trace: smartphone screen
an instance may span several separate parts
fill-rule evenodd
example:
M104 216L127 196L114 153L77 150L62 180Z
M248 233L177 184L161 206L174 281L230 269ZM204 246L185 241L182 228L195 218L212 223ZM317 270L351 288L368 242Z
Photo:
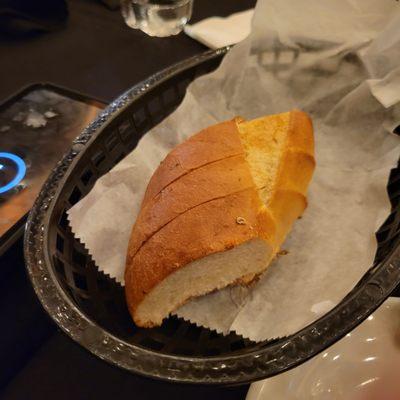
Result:
M70 146L73 140L96 116L106 104L92 100L68 91L47 85L36 85L24 90L0 107L0 237L3 243L9 231L17 225L30 209L48 175Z

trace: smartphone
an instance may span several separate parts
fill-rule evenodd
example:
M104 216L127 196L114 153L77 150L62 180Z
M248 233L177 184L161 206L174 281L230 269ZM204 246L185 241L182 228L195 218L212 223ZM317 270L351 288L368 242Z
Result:
M46 178L57 163L70 147L72 142L106 105L106 103L50 84L35 84L27 87L0 105L0 255L22 235L27 214L31 208Z

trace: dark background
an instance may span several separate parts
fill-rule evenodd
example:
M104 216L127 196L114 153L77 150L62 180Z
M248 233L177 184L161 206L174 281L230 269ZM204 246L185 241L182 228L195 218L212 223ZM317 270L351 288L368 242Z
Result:
M72 0L68 2L70 15L65 29L24 39L11 39L0 36L0 99L3 99L29 83L45 81L64 86L95 97L110 101L128 88L161 69L186 58L207 50L204 46L182 33L168 38L152 38L139 31L133 30L125 25L119 11L111 11L95 0ZM192 23L211 16L225 16L235 12L254 7L256 0L194 0Z
M249 386L225 388L186 386L155 381L130 374L100 361L60 332L41 308L31 288L25 272L21 239L0 259L0 399L36 399L159 399L161 395L165 399L244 399ZM140 32L132 30L125 26L119 11L111 11L95 0L72 0L68 2L69 18L65 28L54 32L37 34L16 38L0 34L0 103L23 87L36 82L50 82L108 102L130 87L162 68L206 50L202 45L183 34L174 37L161 39L151 38ZM194 0L193 22L215 15L223 16L253 7L256 0Z

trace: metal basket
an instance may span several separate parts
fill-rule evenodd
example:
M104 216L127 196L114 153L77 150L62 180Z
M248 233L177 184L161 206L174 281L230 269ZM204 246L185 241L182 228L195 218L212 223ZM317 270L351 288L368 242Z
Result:
M168 318L160 328L142 329L134 326L126 307L123 288L112 279L99 271L85 248L72 234L66 218L67 210L89 192L98 178L107 172L135 147L140 137L174 110L183 99L188 84L196 77L216 69L228 48L216 51L211 51L182 62L151 77L124 94L108 106L74 142L71 149L57 165L45 184L29 216L25 239L25 255L29 274L36 292L44 307L61 329L76 341L102 359L133 372L170 381L213 384L236 384L253 381L280 373L305 361L332 344L360 323L386 299L400 281L400 266L398 249L400 216L398 209L400 190L400 176L398 168L392 171L388 188L394 210L377 235L379 247L374 265L338 306L313 324L288 337L256 343L234 334L223 336L214 331L196 326L175 317Z

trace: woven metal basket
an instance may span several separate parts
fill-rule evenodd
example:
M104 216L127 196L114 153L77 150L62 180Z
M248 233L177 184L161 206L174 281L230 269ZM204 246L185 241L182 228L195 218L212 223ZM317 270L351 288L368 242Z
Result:
M99 271L85 248L73 235L67 221L66 211L90 191L97 179L114 167L121 159L134 149L140 137L173 111L183 99L187 86L194 78L215 69L228 49L211 51L182 62L153 76L130 90L108 106L98 117L74 142L70 150L54 169L43 188L29 216L25 239L25 254L29 274L36 292L44 307L58 325L73 339L104 360L136 373L172 381L213 384L235 384L253 381L280 373L305 361L332 344L354 328L384 301L400 281L400 267L398 245L400 230L400 217L398 205L400 193L400 175L398 169L392 170L388 187L393 209L391 214L377 235L379 246L374 265L337 307L314 323L291 336L257 343L233 334L222 336L213 331L193 325L175 317L168 318L160 328L142 329L134 326L126 306L122 286Z

